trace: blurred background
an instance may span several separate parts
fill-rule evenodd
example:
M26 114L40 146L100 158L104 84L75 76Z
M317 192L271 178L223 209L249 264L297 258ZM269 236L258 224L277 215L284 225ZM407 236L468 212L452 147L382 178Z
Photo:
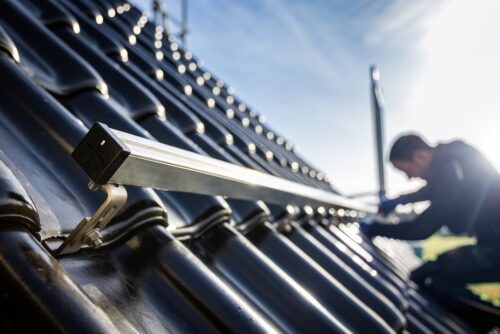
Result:
M460 137L479 148L499 169L500 117L500 62L500 40L496 34L500 29L500 1L482 0L473 4L465 0L382 1L358 0L302 0L252 0L242 1L220 0L189 0L188 12L189 24L188 48L209 68L236 90L236 94L267 118L268 123L296 145L299 152L327 174L336 188L345 194L377 191L373 132L369 84L369 66L374 63L379 67L385 100L386 155L394 136L405 131L418 131L432 142ZM416 182L408 183L404 176L387 164L387 187L389 196L418 187ZM175 16L180 17L182 0L166 0L167 9ZM151 0L135 0L139 5L151 16Z

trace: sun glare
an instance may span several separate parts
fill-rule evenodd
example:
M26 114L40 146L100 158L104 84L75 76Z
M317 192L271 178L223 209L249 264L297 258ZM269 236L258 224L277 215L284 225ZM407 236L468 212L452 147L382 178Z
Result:
M497 128L500 124L500 42L498 35L500 24L496 14L500 12L500 2L493 0L482 1L480 6L473 5L467 0L445 1L437 12L426 22L426 34L419 46L423 60L423 65L415 84L409 103L410 115L409 121L432 140L447 139L462 137L482 151L500 171L500 132Z

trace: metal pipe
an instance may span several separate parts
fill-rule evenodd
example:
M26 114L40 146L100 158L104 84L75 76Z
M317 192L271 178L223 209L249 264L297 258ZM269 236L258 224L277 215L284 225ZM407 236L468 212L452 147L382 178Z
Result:
M187 45L188 29L189 31L188 24L188 0L182 0L182 14L181 12L182 18L182 26L180 36L183 44L183 48L186 50L187 49Z
M377 168L379 191L379 198L382 199L385 195L386 191L385 178L384 157L383 148L384 143L383 114L383 100L382 91L379 82L380 74L378 69L374 64L370 68L371 90L372 107L374 120L374 124L376 147Z

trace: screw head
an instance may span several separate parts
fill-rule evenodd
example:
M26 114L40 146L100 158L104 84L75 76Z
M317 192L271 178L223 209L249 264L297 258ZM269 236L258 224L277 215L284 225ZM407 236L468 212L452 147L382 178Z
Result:
M94 248L99 248L102 244L101 235L99 229L96 228L91 230L86 234L85 242L90 246Z

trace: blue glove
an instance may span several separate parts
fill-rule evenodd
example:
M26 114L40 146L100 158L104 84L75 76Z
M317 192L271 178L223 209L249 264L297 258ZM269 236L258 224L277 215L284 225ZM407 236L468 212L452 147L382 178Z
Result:
M378 210L378 213L385 215L386 215L391 212L400 204L401 204L401 200L399 198L391 199L383 198L380 202Z
M372 221L367 219L366 219L359 221L359 229L360 233L364 235L369 238L371 238L371 227Z

